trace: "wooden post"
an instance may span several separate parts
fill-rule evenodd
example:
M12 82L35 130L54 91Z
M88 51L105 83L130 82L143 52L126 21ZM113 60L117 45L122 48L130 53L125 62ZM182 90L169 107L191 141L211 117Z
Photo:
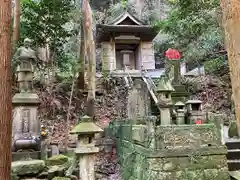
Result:
M235 106L236 117L238 130L238 134L240 135L240 90L239 92L240 84L240 53L239 55L240 47L240 38L239 34L240 30L240 4L238 0L221 0L221 4L223 15L223 24L225 31L225 41L226 47L228 54L228 61L230 72L231 81L233 97Z
M95 45L93 36L93 32L92 23L93 25L92 17L92 13L88 0L83 0L83 10L82 8L83 16L83 20L84 36L87 38L84 38L85 42L84 41L85 47L85 52L87 52L86 58L88 62L88 87L87 106L87 115L88 115L93 118L94 118L94 110L95 96L96 82L95 84L96 78L95 80L96 72L96 56Z
M13 48L12 52L14 53L16 49L19 38L20 32L19 25L20 27L20 10L21 12L20 8L21 10L20 0L15 0L14 15L13 30L12 43L13 41Z
M1 46L0 51L0 180L11 180L11 146L12 124L12 104L11 100L12 96L11 71L11 17L12 1L8 0L9 1L0 1L0 42Z

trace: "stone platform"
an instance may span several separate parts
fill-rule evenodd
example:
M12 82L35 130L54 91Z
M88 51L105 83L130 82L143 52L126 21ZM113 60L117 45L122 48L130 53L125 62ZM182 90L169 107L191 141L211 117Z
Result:
M125 123L112 123L108 130L109 135L116 137L117 143L117 151L119 160L121 164L122 178L124 180L219 180L217 179L225 180L230 180L229 176L226 156L227 152L227 148L221 143L221 132L212 124L199 125L159 126L152 128L146 125L133 125Z

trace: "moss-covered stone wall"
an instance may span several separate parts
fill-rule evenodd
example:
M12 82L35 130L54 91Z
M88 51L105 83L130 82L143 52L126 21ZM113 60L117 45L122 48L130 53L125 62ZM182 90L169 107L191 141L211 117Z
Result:
M227 160L225 156L226 152L226 147L222 145L220 135L215 125L211 124L201 125L164 126L155 126L155 127L148 125L134 125L122 122L118 122L111 125L109 129L110 135L116 137L118 157L121 165L122 179L125 180L211 180L229 180L227 164Z

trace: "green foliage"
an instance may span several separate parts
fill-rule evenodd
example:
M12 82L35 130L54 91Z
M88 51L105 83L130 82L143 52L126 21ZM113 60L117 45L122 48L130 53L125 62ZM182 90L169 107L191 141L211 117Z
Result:
M70 21L71 16L70 12L72 11L73 7L71 0L41 0L37 1L29 0L22 0L21 3L22 12L21 19L21 38L27 37L34 40L35 45L39 47L44 46L48 42L51 49L58 47L62 47L64 42L66 42L66 38L70 36L70 32L62 26L66 24L66 23Z
M159 50L165 50L169 47L173 47L178 49L182 52L183 58L186 62L195 62L201 63L202 60L212 58L210 59L222 57L218 52L224 49L223 44L223 34L222 30L220 26L220 6L218 0L199 1L187 0L169 0L169 4L170 4L172 8L169 14L167 19L155 23L162 33L167 35L168 37L165 41L157 42L156 48L159 52Z
M220 71L221 71L222 68L226 66L226 59L223 57L218 57L220 58L213 59L205 62L204 64L205 70L207 74L215 74Z
M22 0L21 3L22 12L21 17L20 28L21 38L19 44L23 43L23 39L27 37L33 40L33 45L36 47L43 47L48 43L50 50L50 57L56 66L56 73L61 76L68 77L73 74L73 69L76 65L76 59L69 51L66 47L72 39L70 37L74 36L76 37L78 33L78 30L74 29L72 23L74 17L77 18L78 24L80 18L76 14L74 6L73 1L69 0L40 0L36 1L32 0Z
M126 8L127 6L127 0L122 0L121 3L123 8Z

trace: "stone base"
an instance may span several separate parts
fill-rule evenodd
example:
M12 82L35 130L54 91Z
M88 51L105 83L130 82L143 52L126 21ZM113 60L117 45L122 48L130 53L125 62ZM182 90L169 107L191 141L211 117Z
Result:
M20 104L26 105L27 104L32 104L36 105L40 104L40 100L37 94L35 93L30 93L26 92L24 93L19 93L15 94L13 98L12 97L12 101L13 105Z
M12 152L12 161L16 161L30 159L40 159L41 155L41 152L40 151L36 151L34 152Z
M126 120L125 124L117 124L112 123L111 132L109 128L109 134L116 138L117 151L118 159L121 165L121 170L122 180L220 180L231 180L228 171L227 159L226 157L227 151L226 147L222 145L219 128L218 130L215 125L210 124L198 125L188 125L156 126L153 133L150 128L144 125L136 125L128 124Z
M41 159L41 151L35 151L33 152L12 152L12 161L16 161L28 159ZM47 155L49 157L53 156L52 155L52 151L49 149L48 148Z

